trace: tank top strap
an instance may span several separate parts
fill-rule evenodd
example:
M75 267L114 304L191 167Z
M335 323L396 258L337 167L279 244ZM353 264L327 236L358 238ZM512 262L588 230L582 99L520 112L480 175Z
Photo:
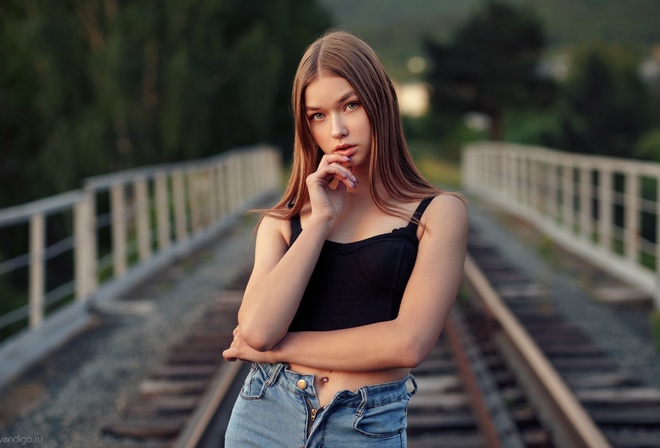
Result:
M298 237L302 231L300 215L299 214L294 216L290 219L291 227L291 237L289 246L291 246L295 241Z
M416 209L407 227L406 228L410 230L416 230L423 214L430 203L435 197L427 197L422 200Z

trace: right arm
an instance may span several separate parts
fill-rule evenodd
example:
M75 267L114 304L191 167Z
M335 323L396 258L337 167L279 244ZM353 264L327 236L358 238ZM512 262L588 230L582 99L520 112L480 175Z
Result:
M313 271L326 238L336 219L342 213L347 188L355 188L350 171L338 163L345 160L341 156L334 154L324 156L316 172L309 176L306 181L310 193L311 213L305 224L305 229L289 248L285 236L288 232L289 221L267 216L261 222L256 239L254 268L248 282L238 315L238 321L242 337L249 346L260 351L269 350L285 336L294 317ZM329 182L333 177L342 181L335 190L329 189Z
M257 234L254 267L242 301L238 316L238 322L247 344L259 351L264 351L269 349L282 339L295 315L301 299L318 258L322 246L328 231L328 224L318 220L306 223L305 230L291 247L287 250L288 245L283 235L283 226L289 225L289 221L266 216L262 221Z

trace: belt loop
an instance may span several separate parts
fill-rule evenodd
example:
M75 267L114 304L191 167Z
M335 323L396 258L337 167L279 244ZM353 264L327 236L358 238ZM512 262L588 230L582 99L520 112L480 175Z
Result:
M356 415L361 417L364 413L366 406L367 408L368 400L367 387L363 387L358 389L361 395L362 399L361 403L359 405L356 410Z
M285 364L281 363L277 363L279 364L271 364L267 365L271 368L265 369L268 373L269 374L268 378L265 383L266 386L271 387L285 366Z
M418 389L418 385L413 375L409 373L408 378L408 379L412 382L413 390L408 392L409 396L410 397L411 397L417 393Z

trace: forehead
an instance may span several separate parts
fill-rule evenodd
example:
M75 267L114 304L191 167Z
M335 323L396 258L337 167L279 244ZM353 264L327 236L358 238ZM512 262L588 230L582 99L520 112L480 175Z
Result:
M349 94L356 95L355 89L345 78L334 75L322 75L310 82L306 88L304 94L304 101L305 107L309 108L330 106L343 99Z

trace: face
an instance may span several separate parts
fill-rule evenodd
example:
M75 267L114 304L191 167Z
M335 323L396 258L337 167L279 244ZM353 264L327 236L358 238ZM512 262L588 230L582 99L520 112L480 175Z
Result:
M304 103L307 120L313 137L317 144L325 154L336 153L350 157L351 161L344 165L355 170L368 169L369 159L371 148L371 126L367 115L357 94L349 82L342 77L331 75L322 75L308 85L305 91Z

